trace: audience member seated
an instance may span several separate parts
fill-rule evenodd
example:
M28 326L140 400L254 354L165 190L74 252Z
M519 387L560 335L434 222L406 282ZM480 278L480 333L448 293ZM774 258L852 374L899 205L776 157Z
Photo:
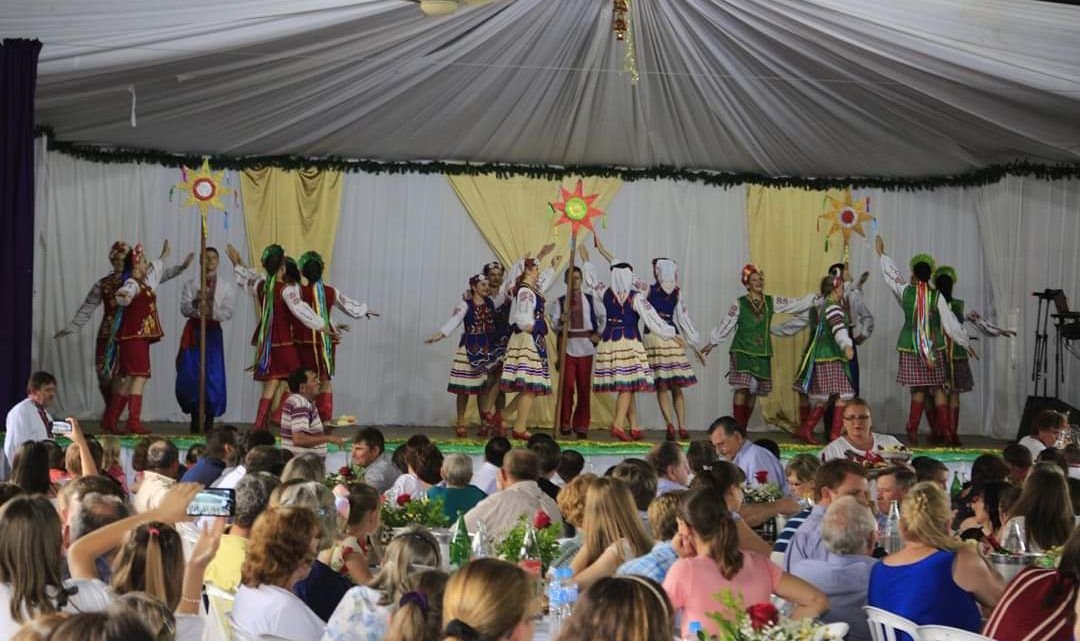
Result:
M441 638L446 641L531 641L534 635L535 619L542 611L541 604L533 596L533 580L524 570L507 562L491 558L483 558L471 562L454 574L448 582L443 600L442 627Z
M528 448L537 454L540 462L541 473L538 481L538 485L542 491L555 501L561 488L552 481L552 477L555 476L561 459L561 447L548 434L536 433L532 438Z
M280 485L277 477L265 472L255 472L246 475L239 481L235 489L235 514L232 525L228 527L222 537L217 554L207 568L205 574L205 582L227 592L235 592L241 584L242 569L252 528L257 518L268 508L271 494Z
M197 483L209 488L220 477L227 467L232 465L236 455L236 432L226 426L213 428L209 433L206 440L207 449L205 455L201 458L182 475L181 481L186 483L191 482Z
M714 420L708 431L710 439L716 448L717 453L741 468L744 472L748 483L757 484L773 483L779 486L784 496L789 496L791 492L779 459L771 452L751 442L747 437L746 428L728 416Z
M599 478L590 472L576 476L560 491L557 503L564 522L564 528L569 536L561 542L556 558L551 564L551 568L569 567L570 563L580 550L584 542L583 525L586 499L589 487Z
M118 596L105 612L111 614L124 614L135 615L147 629L155 641L198 641L198 639L182 639L179 635L176 616L165 603L144 592L135 591Z
M688 489L690 478L690 469L687 457L679 443L672 441L664 441L653 446L646 459L652 466L658 475L657 492L656 496L660 496L668 492Z
M99 473L116 481L121 487L126 497L130 494L128 487L126 474L121 461L121 445L119 437L114 435L104 435L98 440L102 449L102 462L98 467Z
M443 512L451 522L456 521L459 515L466 513L487 496L483 491L469 483L473 475L472 468L472 459L468 455L460 453L451 453L444 458L440 472L441 479L445 482L445 486L435 486L430 488L427 493L428 500L434 500L439 499L443 500Z
M17 496L25 495L25 491L20 487L12 482L5 481L0 483L0 508L9 501Z
M327 456L327 445L331 443L343 448L344 442L342 437L329 434L330 426L323 424L314 401L319 394L321 384L317 373L309 369L299 368L291 373L288 378L289 395L282 401L280 431L282 447L298 455L306 453L311 453L323 459Z
M754 444L768 451L779 460L781 457L781 451L778 443L774 440L767 438L759 438L754 441Z
M616 478L626 483L630 490L641 521L645 527L649 528L647 512L648 506L657 495L658 477L654 468L645 460L634 458L627 458L607 470L603 476Z
M915 471L917 482L931 482L936 483L948 496L949 488L950 472L947 466L939 460L924 456L918 456L911 459L911 466Z
M126 503L116 495L91 492L80 497L78 501L72 502L70 506L69 528L65 539L69 544L105 526L130 516L130 512ZM112 566L118 548L114 548L95 559L97 574L103 581L110 581L112 574Z
M865 461L868 452L872 451L879 452L886 449L903 447L900 441L891 435L872 432L872 422L871 409L866 400L855 398L846 402L843 408L842 419L843 424L841 435L823 448L820 454L822 462L842 458L852 458L859 462Z
M413 445L407 445L406 454L407 472L398 477L393 486L385 494L386 500L392 503L400 496L407 495L416 499L422 499L426 497L427 490L441 481L441 470L443 462L443 455L437 446L429 441L424 442L418 441ZM417 437L409 438L410 444Z
M674 546L674 540L678 531L677 514L679 502L687 492L683 490L676 490L659 496L650 504L648 512L652 530L655 534L657 541L648 553L625 562L618 567L616 574L642 576L650 578L659 584L663 582L669 569L680 556Z
M365 484L350 486L346 499L346 524L342 534L328 553L320 553L317 561L323 563L355 584L366 584L374 578L369 570L375 559L372 537L378 534L381 523L381 497L373 487Z
M1 470L4 473L2 478L7 478L7 472L13 468L16 453L23 443L44 441L52 438L52 425L53 419L47 411L55 399L57 383L54 375L43 371L37 371L30 375L27 385L27 397L15 405L6 414L4 447L5 460Z
M972 504L974 497L975 490L988 483L995 482L1004 482L1008 475L1008 468L1003 459L995 454L986 453L976 458L972 465L970 480L964 483L960 492L951 498L952 508L954 510L953 529L957 530L962 522L974 515Z
M181 467L185 470L193 466L202 458L206 455L207 448L205 443L195 443L190 446L186 452L183 463ZM152 437L142 437L141 442L147 445L152 441ZM133 451L133 466L135 466L135 454ZM136 471L140 471L145 468L135 467ZM138 445L135 451L138 452Z
M179 471L179 452L174 443L166 439L157 439L150 444L146 452L145 465L142 475L142 479L132 501L135 512L146 512L157 507L168 492L177 482L176 478Z
M723 611L726 607L716 602L714 595L728 588L747 607L769 602L773 594L796 604L792 614L794 618L816 617L828 610L828 600L822 592L806 582L783 571L762 554L741 550L735 524L727 507L715 499L714 493L709 488L696 488L687 493L680 502L678 518L679 535L693 542L693 556L677 560L666 575L663 585L681 622L681 634L686 637L690 621L700 621L708 634L718 634L717 626L705 613Z
M272 635L295 641L317 639L323 634L324 622L291 590L297 582L307 576L320 539L320 525L314 513L307 508L270 508L257 518L251 531L242 571L242 585L238 590L231 613L234 627L249 636Z
M821 536L829 555L828 559L804 559L793 565L791 572L821 590L829 599L830 609L820 618L824 623L845 622L849 627L846 641L870 641L871 637L863 609L866 604L867 592L871 571L876 561L870 554L874 548L877 525L871 510L852 496L841 496L830 504L821 523Z
M320 483L326 478L325 459L313 453L307 452L296 455L286 463L281 475L281 481L285 483L294 480Z
M900 529L904 547L873 566L868 590L867 605L883 609L908 619L919 625L943 625L975 632L981 628L980 604L990 609L998 603L1004 587L1001 578L973 548L952 538L948 532L951 513L947 494L934 482L920 482L911 489L901 506ZM905 634L897 636L902 641L910 638Z
M750 526L741 513L744 506L743 497L744 477L741 469L726 461L719 461L703 475L695 479L695 487L707 487L712 491L714 496L723 498L723 504L728 510L735 523L740 549L767 555L771 550L770 544L762 539Z
M1033 464L1034 458L1031 454L1030 450L1022 445L1016 443L1008 445L1004 448L1002 456L1008 468L1007 480L1017 486L1022 485Z
M326 631L322 638L326 641L382 641L388 632L392 609L400 600L404 592L403 586L410 573L420 569L436 569L442 566L438 542L427 530L411 529L396 535L387 547L382 567L370 583L351 588L335 609L326 626Z
M273 446L260 444L247 449L242 463L220 477L215 483L214 487L225 489L235 489L242 478L249 474L264 472L279 478L283 473L286 463L282 455L284 451ZM269 432L260 430L254 433L261 434L268 434Z
M338 516L334 494L321 483L312 481L283 482L277 495L271 497L271 508L284 507L309 509L316 515L320 525L319 535L316 547L316 558L312 560L310 568L306 576L294 584L293 592L324 621L328 619L344 595L353 585L351 580L338 571L331 568L328 562L338 541Z
M134 613L127 611L115 611L111 609L107 611L83 612L50 620L51 629L46 637L31 637L36 641L120 641L161 641L153 636L145 622ZM23 641L20 637L13 641Z
M1000 496L1003 490L1012 486L1008 482L1002 481L983 483L971 492L971 502L972 514L957 525L956 531L960 536L961 540L975 540L985 545L979 547L985 552L991 551L1000 540L999 536L1003 523L1000 511Z
M581 474L585 467L585 460L582 454L575 450L563 450L560 456L560 461L557 471L556 476L552 479L557 485L564 486L574 478Z
M94 476L84 476L65 485L58 494L56 502L57 511L60 518L66 547L73 539L70 535L73 515L78 510L78 504L83 498L91 493L103 494L118 497L122 502L124 498L120 487L112 478L96 475Z
M545 511L554 523L561 524L562 518L556 502L540 490L536 482L540 475L539 459L533 451L522 449L515 449L506 454L497 482L499 490L479 503L464 516L469 532L475 532L479 521L484 520L488 534L492 540L499 540L524 517L530 520L538 509Z
M887 468L879 473L875 481L875 487L876 491L875 500L877 511L877 518L879 530L884 524L888 516L892 501L896 501L900 506L907 493L917 482L915 474L911 469L905 466L899 465Z
M868 485L867 474L864 468L856 462L845 459L834 459L823 464L815 476L815 491L816 503L809 514L793 535L784 558L784 569L790 572L794 565L805 559L830 560L830 555L822 539L821 524L827 509L832 502L841 496L851 496L864 505L868 505Z
M584 544L569 566L574 572L574 580L580 587L587 587L600 578L613 575L620 565L626 561L644 555L652 549L653 541L639 520L632 496L626 484L618 479L606 477L598 479L590 485L586 497L583 528L584 532Z
M704 469L719 460L716 450L712 443L708 440L699 439L690 442L687 449L686 454L689 466L691 470L692 476L697 476L703 473Z
M56 498L58 489L50 480L48 461L48 450L44 442L36 441L24 441L15 452L12 467L11 481L20 487L28 494L40 494L52 498Z
M66 453L55 440L45 440L43 442L48 450L49 456L49 466L50 480L53 484L62 485L66 483L70 478L66 470L65 457ZM5 478L10 476L10 469L6 469ZM6 465L7 461L5 455L4 463L7 468L11 467Z
M788 517L773 544L771 557L775 562L780 563L794 533L811 512L814 495L814 476L821 465L820 458L810 454L798 454L791 459L785 467L785 473L794 498L806 505L802 510Z
M1041 411L1036 415L1031 424L1031 433L1020 439L1018 444L1023 446L1029 450L1034 461L1044 449L1055 446L1062 432L1068 425L1066 415L1055 410L1046 409Z
M101 467L103 456L103 448L93 437L83 438L82 443L74 441L70 443L65 451L65 468L68 472L63 480L64 483L87 475L97 474ZM84 458L84 453L88 455L93 464L93 472L86 473L82 464ZM48 441L42 442L48 447Z
M1073 608L1080 585L1080 529L1076 529L1070 536L1063 549L1057 569L1029 567L1022 570L1008 585L987 621L982 634L997 641L1071 641Z
M660 584L637 575L602 579L586 590L574 608L574 612L564 625L559 641L591 641L599 639L617 639L621 641L671 641L675 624L673 606Z
M440 641L442 624L442 604L449 575L436 569L411 574L403 583L401 596L391 616L388 633L384 641Z
M1055 467L1046 468L1035 465L1025 482L1020 497L1008 512L1009 518L1004 527L1002 537L1006 539L1006 534L1016 525L1022 526L1026 537L1027 552L1041 552L1064 544L1074 529L1074 520L1069 492L1065 476Z
M489 495L497 492L497 478L505 456L512 448L509 440L504 437L496 437L489 439L484 448L484 461L479 469L474 472L471 484L479 488Z
M394 465L385 451L385 440L381 431L373 427L365 427L359 431L353 439L351 450L351 456L352 464L364 468L364 482L373 487L381 494L386 492L393 484L401 473Z
M1057 466L1067 478L1070 470L1068 461L1065 456L1063 451L1053 447L1047 447L1039 453L1035 460L1036 465L1043 463L1049 463Z

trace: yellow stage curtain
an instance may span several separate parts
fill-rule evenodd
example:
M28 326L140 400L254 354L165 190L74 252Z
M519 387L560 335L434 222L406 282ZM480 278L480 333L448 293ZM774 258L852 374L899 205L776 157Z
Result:
M250 262L257 269L262 250L271 243L280 243L289 256L297 257L309 250L318 251L324 259L326 267L325 273L329 274L337 226L339 221L343 180L341 172L305 168L297 171L288 171L276 168L266 167L246 170L241 173L241 188Z
M747 201L747 225L751 259L765 274L765 292L774 295L797 297L819 290L821 280L829 266L841 260L842 243L838 235L829 240L829 251L825 251L825 227L818 228L818 218L824 211L825 196L842 198L847 190L813 191L749 186ZM758 398L763 414L769 423L787 427L798 423L798 395L792 388L796 371L809 337L809 331L805 330L794 337L773 337L772 390L770 396ZM782 315L773 320L775 324L789 317Z
M577 177L568 177L563 182L522 177L499 178L492 174L472 176L447 176L450 184L481 233L500 261L508 266L527 253L534 256L544 244L557 242L553 255L562 256L556 269L559 275L569 261L569 227L563 224L555 231L548 203L558 199L560 185L572 191L576 185ZM559 380L553 366L557 356L555 331L553 327L548 335L548 349L553 388L551 395L537 399L532 408L529 425L554 425L554 413ZM584 194L600 194L593 205L605 211L621 185L620 179L582 178ZM611 425L614 404L610 394L593 394L591 401L591 421L594 426L606 427ZM548 291L546 297L549 302L566 293L560 275ZM579 245L587 238L591 241L590 234L582 233L579 237ZM551 265L547 259L541 269ZM475 414L470 404L470 414Z

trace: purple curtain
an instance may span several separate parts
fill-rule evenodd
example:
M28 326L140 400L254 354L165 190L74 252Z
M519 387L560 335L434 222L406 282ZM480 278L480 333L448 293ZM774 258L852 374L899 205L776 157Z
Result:
M34 101L38 58L41 47L40 40L4 39L0 47L0 121L4 130L0 140L0 272L10 287L6 313L0 314L0 348L4 353L0 361L0 408L4 411L23 398L31 366L33 269L34 197Z

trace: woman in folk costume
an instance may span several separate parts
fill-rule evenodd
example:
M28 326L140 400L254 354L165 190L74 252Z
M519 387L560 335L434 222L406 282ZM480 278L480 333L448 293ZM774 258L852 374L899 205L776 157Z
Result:
M794 386L797 392L808 395L812 408L793 436L809 444L818 444L813 435L813 429L824 416L830 399L835 399L830 440L837 438L840 433L843 409L847 401L855 397L855 392L849 363L854 355L854 344L848 331L849 321L842 304L844 293L844 281L841 273L821 279L821 294L824 298L821 304L811 312L812 337L803 355Z
M302 300L300 285L286 275L286 256L281 245L273 244L264 249L260 261L266 275L261 275L245 266L239 252L230 244L226 250L233 263L237 285L256 297L259 322L251 343L257 348L253 367L255 380L262 383L262 392L253 429L265 430L273 401L289 375L301 366L298 350L294 341L292 319L297 318L309 329L336 335L335 329Z
M638 327L640 319L661 340L670 341L681 350L685 349L685 342L673 325L669 324L660 316L640 290L644 288L635 277L630 264L615 258L606 250L594 233L594 242L597 249L611 264L611 285L599 284L593 264L589 263L587 253L583 252L585 281L604 306L606 320L595 358L593 372L593 392L617 392L616 406L611 431L612 436L622 441L641 440L644 436L637 424L634 396L636 392L650 392L655 390L654 376ZM628 420L630 431L629 436L623 428Z
M118 310L114 320L117 324L115 351L117 372L124 380L117 394L113 396L102 420L103 431L120 434L117 424L126 404L128 408L127 432L137 434L149 433L141 424L142 393L146 382L151 376L150 345L159 341L163 335L156 302L156 290L164 270L162 261L170 251L166 241L161 257L153 262L147 261L141 244L137 244L125 257L124 273L127 277L114 295ZM105 356L106 366L111 368L114 350L111 345Z
M772 319L775 313L799 314L812 308L817 302L817 297L812 293L800 298L789 298L764 294L764 274L754 264L748 264L742 269L741 282L748 292L733 303L721 323L711 330L708 343L702 351L706 356L717 345L734 333L729 354L730 369L727 375L729 385L734 389L733 404L733 417L742 426L746 427L753 411L756 397L768 395L772 390L771 371L772 344L771 335L790 336L801 330L805 323L793 322L773 325Z
M456 415L455 432L458 437L466 437L465 416L470 396L476 396L478 411L484 421L478 432L478 436L487 437L487 420L493 420L492 408L499 390L499 366L502 355L498 348L495 330L495 305L490 295L489 282L481 273L469 278L469 289L455 307L451 316L438 332L424 342L430 345L446 337L460 325L465 325L452 364L447 391L456 395Z
M973 356L968 337L962 325L952 313L945 298L929 286L935 265L933 259L925 254L918 254L911 259L910 266L913 278L906 279L886 252L883 239L879 234L876 238L876 250L880 257L883 277L905 313L905 323L898 338L899 366L897 382L911 390L911 401L906 429L909 441L915 445L927 393L932 393L935 408L936 428L949 443L957 440L945 389L947 365L943 339L939 337L942 331L952 340Z
M512 334L507 344L500 377L500 388L502 392L517 392L515 422L511 433L514 438L526 440L532 436L525 428L534 397L550 394L551 384L546 346L547 323L545 315L545 301L543 293L549 285L553 274L553 269L546 269L541 273L537 259L525 258L521 263L520 274L514 278L515 285L512 290L510 319ZM555 257L551 264L557 264L559 258Z
M315 402L322 422L329 422L333 416L333 391L331 379L335 372L336 337L310 329L293 316L293 334L299 350L301 365L317 373L321 384L320 391ZM378 317L377 313L369 309L366 303L359 303L347 297L334 287L323 283L324 260L316 251L308 251L300 257L298 263L299 271L308 283L301 287L302 300L321 317L326 325L331 325L330 314L335 307L353 319ZM346 330L347 326L337 326L337 330Z
M953 429L950 435L949 444L957 446L961 445L957 436L959 415L960 394L971 391L974 385L967 351L961 348L946 334L942 333L938 335L944 343L944 353L947 365L946 378ZM965 305L963 300L953 297L953 288L958 281L955 269L950 266L938 266L933 275L933 284L942 297L948 302L951 312L960 323L969 322L987 337L1010 336L1016 335L1013 331L1000 328L984 319L981 315L974 311L968 312L965 317ZM934 439L940 441L943 435L935 431Z
M685 427L685 399L682 388L696 384L697 380L686 353L685 345L679 345L672 339L666 339L645 327L643 342L653 374L659 406L666 424L666 440L676 440L676 431L671 419L673 404L679 439L689 439L689 434ZM647 299L659 316L691 345L696 345L699 339L698 333L688 313L678 281L678 269L676 261L667 258L654 258L653 263L655 282L649 287Z

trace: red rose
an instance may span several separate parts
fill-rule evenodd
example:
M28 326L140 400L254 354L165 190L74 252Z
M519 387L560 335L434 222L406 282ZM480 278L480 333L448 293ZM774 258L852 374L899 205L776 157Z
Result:
M533 518L533 527L539 530L546 528L553 522L550 517L544 510L537 510Z
M765 484L768 479L768 470L760 470L755 473L755 479L758 484Z
M398 506L403 506L408 503L411 499L411 494L401 494L397 497L396 502Z
M347 478L352 476L352 470L347 466L342 466L339 470L340 475Z
M779 619L779 613L776 607L770 603L766 602L753 605L747 609L747 613L750 618L751 624L754 630L760 630L776 623Z

